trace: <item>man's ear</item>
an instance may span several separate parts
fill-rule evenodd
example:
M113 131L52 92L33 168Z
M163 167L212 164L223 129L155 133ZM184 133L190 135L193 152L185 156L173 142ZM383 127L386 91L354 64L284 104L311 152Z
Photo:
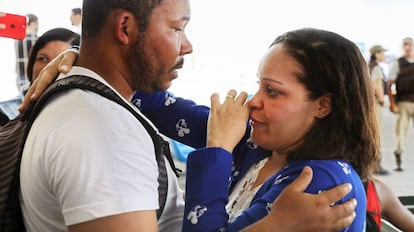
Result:
M125 45L130 44L136 37L138 33L138 23L136 20L134 15L127 11L123 10L119 10L119 11L115 13L114 24L114 26L115 34L118 40Z
M318 98L317 103L317 107L315 113L315 117L320 119L324 118L331 112L332 108L332 94L330 93L328 93Z

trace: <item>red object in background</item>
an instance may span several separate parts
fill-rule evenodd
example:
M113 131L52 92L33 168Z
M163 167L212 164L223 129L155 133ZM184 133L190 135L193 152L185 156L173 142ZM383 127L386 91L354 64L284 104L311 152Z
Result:
M26 16L12 14L4 13L0 12L0 37L5 37L17 39L21 40L25 38L26 32Z

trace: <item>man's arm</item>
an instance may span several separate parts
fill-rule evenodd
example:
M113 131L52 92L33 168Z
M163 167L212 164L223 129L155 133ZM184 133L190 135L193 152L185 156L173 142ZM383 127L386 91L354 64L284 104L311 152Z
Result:
M389 80L388 83L388 87L387 85L388 91L387 90L390 104L389 108L392 113L398 113L398 107L395 100L395 97L392 91L392 87L395 82L394 80Z
M371 79L373 84L375 97L376 102L383 106L384 102L384 97L383 74L382 70L379 65L378 65L374 67L371 74Z
M154 232L158 231L157 226L157 221L156 214L154 210L148 211L143 211L127 213L101 218L71 226L67 227L69 232L88 232L92 231L109 232L116 232L120 231L125 232L138 232L136 231Z
M309 167L305 167L300 176L285 189L274 202L270 214L261 220L242 231L245 232L258 232L301 231L307 232L314 231L336 231L347 227L353 222L355 215L356 200L353 199L341 205L329 206L334 202L340 200L350 192L352 187L349 183L341 185L317 195L305 193L304 191L312 179L312 171Z
M397 76L399 71L399 65L398 61L394 61L392 64L388 74L388 82L387 89L390 105L389 107L391 112L393 113L397 113L398 112L398 108L396 104L395 97L392 90L392 87L395 82Z

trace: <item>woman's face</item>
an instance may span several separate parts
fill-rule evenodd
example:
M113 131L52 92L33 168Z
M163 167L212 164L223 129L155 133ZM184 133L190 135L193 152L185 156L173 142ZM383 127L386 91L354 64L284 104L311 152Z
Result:
M384 51L380 51L382 52L378 52L376 55L376 58L377 62L381 62L385 61L385 52Z
M33 65L33 74L32 72L33 81L37 78L42 68L44 67L52 60L62 52L67 49L68 49L72 46L69 42L57 41L49 41L43 48L39 49L35 59L35 61Z
M259 83L259 89L248 103L251 109L251 115L252 137L256 144L270 150L275 151L279 154L283 154L295 147L302 141L304 136L310 129L319 115L320 108L317 100L309 100L307 96L308 92L303 84L298 82L296 74L302 72L302 69L293 58L289 56L283 49L282 45L278 44L271 47L265 56L260 65L258 73Z

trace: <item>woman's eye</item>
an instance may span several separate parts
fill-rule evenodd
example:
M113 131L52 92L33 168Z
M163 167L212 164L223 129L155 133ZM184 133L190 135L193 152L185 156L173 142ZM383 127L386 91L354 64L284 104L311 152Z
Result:
M37 57L36 60L38 62L42 62L43 63L48 62L48 59L45 57Z
M266 93L271 96L276 96L280 94L280 92L276 90L275 90L269 86L266 86L265 89L266 89Z

